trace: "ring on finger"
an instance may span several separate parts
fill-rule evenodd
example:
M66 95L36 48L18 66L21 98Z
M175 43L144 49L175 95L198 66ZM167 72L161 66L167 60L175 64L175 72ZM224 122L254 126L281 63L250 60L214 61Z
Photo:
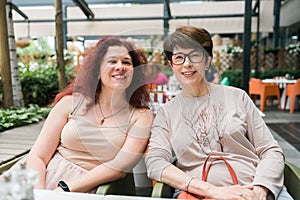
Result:
M243 193L241 192L238 193L239 196L243 196Z

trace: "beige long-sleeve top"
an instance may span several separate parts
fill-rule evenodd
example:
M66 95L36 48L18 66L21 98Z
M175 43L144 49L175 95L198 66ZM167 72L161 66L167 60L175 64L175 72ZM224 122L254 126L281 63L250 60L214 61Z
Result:
M182 94L178 95L169 102L160 107L154 120L150 139L149 150L146 156L146 164L149 177L160 181L163 170L171 164L173 157L177 158L176 166L188 174L195 176L201 179L203 162L209 152L219 152L231 165L234 169L238 178L239 184L244 185L260 185L264 186L270 190L276 198L283 185L283 180L284 158L282 150L264 122L254 104L247 94L242 90L237 88L219 85L211 85L211 90L209 95L198 97L187 97ZM221 161L213 165L210 169L207 182L219 186L232 185L232 180L224 163Z

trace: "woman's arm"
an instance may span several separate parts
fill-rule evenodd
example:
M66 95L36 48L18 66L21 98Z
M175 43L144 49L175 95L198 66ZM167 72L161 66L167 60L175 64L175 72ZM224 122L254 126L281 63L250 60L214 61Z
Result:
M175 188L195 194L200 196L204 196L208 198L215 199L257 199L253 191L253 186L246 186L236 185L220 187L215 186L203 181L196 178L191 179L191 176L185 173L174 165L170 165L165 168L161 176L161 181Z
M67 121L68 116L71 111L73 102L72 96L65 96L54 106L48 116L38 137L30 151L27 158L26 163L28 167L36 169L39 173L39 183L34 187L44 189L45 187L45 181L46 167L51 158L55 152L60 140L61 132L63 127Z
M276 198L283 185L284 156L282 150L262 118L259 114L254 104L248 95L244 93L242 98L247 115L248 135L247 135L250 141L253 145L255 149L260 160L256 168L255 179L254 177L253 185L261 188L255 191L263 191L259 193L265 193L266 188L273 193Z
M99 165L83 175L75 179L68 181L67 184L70 190L76 192L87 192L91 190L97 186L101 184L119 179L124 177L127 172L131 172L132 169L143 155L145 151L148 141L150 134L150 130L152 123L153 117L151 112L147 109L138 109L134 114L132 120L134 121L134 125L130 129L127 137L122 147L114 159L106 163Z

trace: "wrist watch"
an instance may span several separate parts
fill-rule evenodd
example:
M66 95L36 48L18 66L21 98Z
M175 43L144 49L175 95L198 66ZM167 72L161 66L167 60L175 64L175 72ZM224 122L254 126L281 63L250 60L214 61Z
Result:
M63 181L59 181L58 183L58 187L62 188L65 192L70 192L70 190L67 184Z

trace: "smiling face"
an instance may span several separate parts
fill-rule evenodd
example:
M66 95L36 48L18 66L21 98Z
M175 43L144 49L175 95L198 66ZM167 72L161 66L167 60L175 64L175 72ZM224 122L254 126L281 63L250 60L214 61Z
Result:
M132 59L128 52L127 48L123 46L113 46L109 47L101 63L100 77L102 82L102 88L119 89L126 89L130 84L132 80L133 74L133 64Z
M206 87L205 80L205 68L207 68L208 67L211 60L211 57L207 56L203 51L192 49L194 48L190 48L184 49L186 48L175 47L173 51L172 59L170 60L170 64L172 67L174 73L179 82L182 84L183 89L188 88L193 90L197 90L203 86ZM175 64L178 63L180 64Z

